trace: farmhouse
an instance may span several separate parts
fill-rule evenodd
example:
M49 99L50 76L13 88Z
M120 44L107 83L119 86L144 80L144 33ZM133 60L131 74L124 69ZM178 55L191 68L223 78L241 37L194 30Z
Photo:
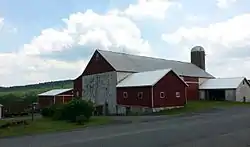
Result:
M55 89L39 94L38 95L38 100L39 106L40 108L44 108L50 106L54 104L58 104L65 103L73 99L73 89Z
M117 104L117 89L117 85L124 80L134 74L149 71L153 71L167 69L172 69L172 71L178 75L181 79L185 81L188 86L186 89L186 96L187 100L199 100L199 84L208 79L215 78L205 71L205 52L203 48L199 46L195 46L191 51L191 63L178 61L170 60L134 55L123 53L108 51L100 50L96 50L90 60L82 74L74 80L74 96L86 98L92 100L95 104L104 107L104 106L108 107L102 110L108 109L109 113L124 112L126 108L124 106ZM170 87L168 84L168 88Z
M224 78L210 79L205 81L201 84L199 88L200 90L200 97L201 99L212 100L220 100L224 101L225 100L230 101L249 102L250 102L250 84L248 80L246 78L242 77L236 77L232 78Z

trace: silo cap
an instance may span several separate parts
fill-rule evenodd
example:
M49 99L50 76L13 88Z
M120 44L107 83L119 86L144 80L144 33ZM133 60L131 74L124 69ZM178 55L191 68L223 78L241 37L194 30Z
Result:
M192 52L197 52L197 51L201 52L205 52L205 49L201 46L196 46L192 48L191 51Z

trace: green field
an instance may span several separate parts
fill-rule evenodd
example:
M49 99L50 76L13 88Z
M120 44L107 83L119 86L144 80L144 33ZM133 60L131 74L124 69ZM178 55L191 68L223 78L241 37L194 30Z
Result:
M86 124L87 125L79 125L74 123L70 123L65 121L54 121L50 119L46 118L42 118L36 119L32 122L31 120L28 120L29 124L28 126L23 125L12 127L5 129L0 129L0 139L1 137L14 136L27 135L41 133L55 132L62 131L74 130L75 129L87 127L91 126L102 125L107 124L111 122L111 119L109 119L106 117L94 117L89 120L91 121ZM0 120L0 125L5 123L8 121L6 120Z
M43 92L53 89L68 88L73 88L73 81L71 80L63 80L65 81L60 81L48 82L35 84L29 85L20 86L6 87L0 87L0 96L11 94L18 96L20 96L20 97L26 94L32 94L36 95Z

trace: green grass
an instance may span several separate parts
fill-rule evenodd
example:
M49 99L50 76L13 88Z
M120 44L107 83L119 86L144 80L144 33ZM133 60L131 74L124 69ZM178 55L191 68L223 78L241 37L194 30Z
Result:
M111 119L109 119L106 117L93 117L87 124L83 125L78 125L74 123L71 123L63 121L52 121L51 119L43 118L35 119L33 122L30 120L27 121L30 123L28 126L21 125L23 126L18 126L12 127L5 129L0 129L0 137L15 136L28 135L42 133L54 132L63 131L67 131L76 129L81 128L92 126L107 124L111 122ZM0 125L5 123L8 121L2 120L0 120Z
M167 115L172 115L185 113L192 112L196 112L209 109L216 108L223 108L237 106L249 106L250 108L250 103L235 102L219 101L189 101L185 107L177 109L164 110L156 113L154 114Z

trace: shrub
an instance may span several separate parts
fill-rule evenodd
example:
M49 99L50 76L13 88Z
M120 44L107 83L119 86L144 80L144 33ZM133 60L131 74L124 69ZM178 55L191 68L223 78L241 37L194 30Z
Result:
M70 103L58 105L54 105L48 108L44 108L42 111L42 116L46 117L50 117L54 119L55 120L67 120L72 122L76 122L78 116L81 116L80 118L82 118L82 115L84 116L86 120L89 120L93 113L94 109L93 105L90 101L86 101L79 99L74 99L69 102Z
M64 109L65 105L57 105L56 107L52 108L53 110L53 115L52 116L54 120L64 120L65 118L64 113Z
M84 115L88 121L88 118L89 120L92 115L94 108L92 103L88 101L86 101L79 99L75 99L69 102L69 103L65 105L64 110L64 118L67 120L75 122L76 121L76 117L82 115Z
M44 117L51 117L53 114L52 110L49 106L48 108L43 108L41 112L41 115Z

